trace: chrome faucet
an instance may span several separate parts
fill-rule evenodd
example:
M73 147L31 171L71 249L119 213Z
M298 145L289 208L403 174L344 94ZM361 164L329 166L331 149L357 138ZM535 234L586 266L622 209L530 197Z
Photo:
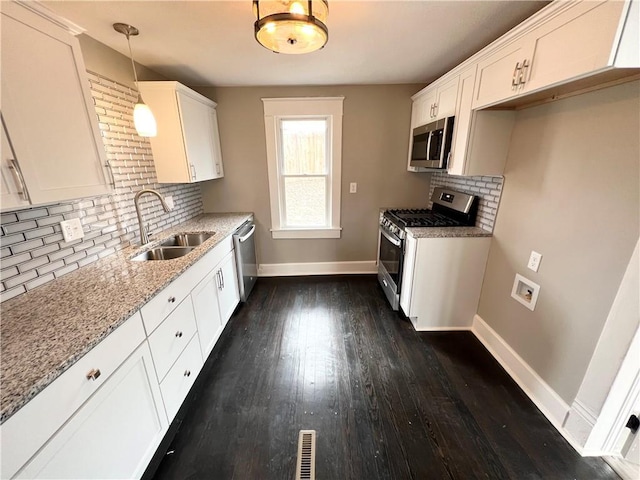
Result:
M152 189L142 189L136 193L134 199L134 203L137 215L139 225L141 245L148 243L148 235L146 229L144 228L142 216L139 205L139 199L142 195L147 194L151 194L157 196L161 203L165 212L168 212L172 209L166 204L165 200L161 194L157 191Z

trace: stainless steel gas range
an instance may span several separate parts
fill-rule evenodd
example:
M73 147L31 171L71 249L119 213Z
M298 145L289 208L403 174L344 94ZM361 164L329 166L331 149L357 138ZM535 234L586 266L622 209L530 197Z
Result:
M378 270L378 279L394 311L399 309L400 292L402 287L402 272L404 260L404 246L406 235L406 228L413 227L452 227L471 226L475 225L478 205L478 197L464 193L442 188L435 188L431 200L433 204L432 209L409 209L387 210L380 215Z

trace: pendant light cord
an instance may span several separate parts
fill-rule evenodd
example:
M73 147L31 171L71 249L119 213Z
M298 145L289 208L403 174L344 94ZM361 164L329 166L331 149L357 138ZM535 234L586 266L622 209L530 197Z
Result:
M135 80L136 89L138 89L138 81L135 64L132 52L132 50L130 42L130 35L126 34L130 56L133 71L134 75L134 82Z

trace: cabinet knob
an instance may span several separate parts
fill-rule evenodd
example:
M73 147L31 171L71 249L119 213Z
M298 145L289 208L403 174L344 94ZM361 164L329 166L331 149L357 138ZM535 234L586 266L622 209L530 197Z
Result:
M177 331L175 335L175 337L180 338L183 336L183 332L179 331Z
M95 381L101 374L100 370L98 369L91 369L86 375L87 380L93 380Z
M174 296L172 296L168 298L168 302L171 303L175 303L176 299Z
M185 370L184 375L185 377L189 377L191 374L192 373L188 370Z

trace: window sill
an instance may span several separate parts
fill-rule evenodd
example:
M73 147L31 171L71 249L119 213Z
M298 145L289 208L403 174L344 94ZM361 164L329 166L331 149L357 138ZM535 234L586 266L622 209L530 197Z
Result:
M341 237L341 228L338 227L334 228L294 229L271 229L273 239L337 239Z

